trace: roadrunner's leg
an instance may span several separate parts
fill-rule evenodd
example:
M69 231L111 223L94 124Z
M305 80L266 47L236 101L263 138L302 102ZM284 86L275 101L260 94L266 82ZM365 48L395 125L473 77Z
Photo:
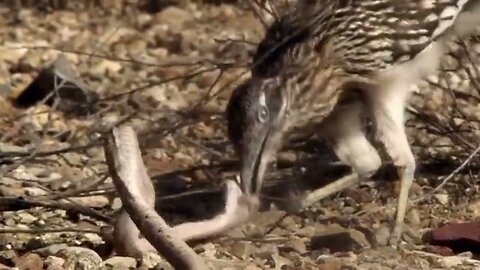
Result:
M304 202L304 206L309 206L322 199L358 183L362 180L371 176L377 171L381 164L381 160L376 150L367 139L363 130L362 113L364 113L363 105L359 100L354 103L346 104L345 106L337 108L321 126L321 135L325 137L332 146L338 158L346 164L352 167L353 173L343 177L321 188L314 191L308 195Z
M409 191L414 179L415 161L413 154L409 145L404 125L404 115L405 105L409 94L408 90L408 85L400 84L391 84L386 87L380 88L369 93L368 91L371 104L372 114L376 127L376 136L379 141L383 143L387 152L397 169L401 185L397 208L395 224L390 240L390 244L397 245L400 239L402 233L404 220L407 208L408 202Z

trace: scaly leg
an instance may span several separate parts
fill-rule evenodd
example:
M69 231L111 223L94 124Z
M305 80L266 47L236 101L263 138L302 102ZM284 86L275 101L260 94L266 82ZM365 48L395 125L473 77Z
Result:
M353 168L353 173L343 177L321 188L314 191L308 195L304 202L304 206L309 206L318 201L333 194L358 184L360 181L369 177L375 173L381 165L381 161L377 152L367 139L363 130L362 114L364 109L363 105L359 99L353 103L346 104L341 107L337 108L321 126L321 135L325 137L333 147L333 149L340 160Z
M399 243L401 236L403 232L404 221L407 210L409 196L409 192L414 179L414 169L415 165L411 165L410 167L399 168L399 172L401 183L399 198L398 197L397 211L395 225L391 235L389 243L395 246Z
M361 181L361 177L356 173L352 173L345 176L325 186L314 191L307 195L303 202L303 207L308 207L317 202L323 199L343 190L349 187L351 187L357 184Z
M369 92L372 113L376 127L376 138L383 143L387 152L397 169L401 181L401 185L397 208L395 224L390 240L391 245L398 245L402 233L405 215L407 210L409 191L414 179L415 164L415 160L407 139L404 124L404 111L409 92L404 84L393 84L386 87Z

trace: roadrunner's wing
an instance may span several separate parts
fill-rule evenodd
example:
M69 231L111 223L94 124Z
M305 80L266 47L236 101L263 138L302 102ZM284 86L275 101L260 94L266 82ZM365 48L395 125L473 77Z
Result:
M412 59L421 52L433 41L450 32L462 12L470 11L479 6L479 0L350 0L327 0L319 1L299 0L296 6L275 21L267 31L264 38L259 44L254 60L252 71L253 76L262 77L275 76L289 64L287 57L291 57L303 46L312 46L320 53L327 42L332 41L336 55L340 63L347 72L359 75L366 75Z

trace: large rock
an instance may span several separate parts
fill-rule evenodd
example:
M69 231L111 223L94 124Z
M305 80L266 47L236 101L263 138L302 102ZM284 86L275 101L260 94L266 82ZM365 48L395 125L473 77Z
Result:
M445 225L439 228L435 229L431 231L425 236L426 240L430 242L430 244L434 245L447 247L451 249L455 252L459 252L470 251L480 254L480 221L471 221L473 222L461 223L453 223Z
M369 248L370 244L367 240L364 234L357 230L344 228L338 225L330 225L327 229L311 239L310 247L312 250L321 249L327 249L331 252L342 252L353 251L358 250L364 248Z
M135 258L129 257L124 257L116 256L108 259L103 263L107 268L118 269L132 269L136 267L137 263Z
M52 64L40 71L38 75L14 100L15 105L19 107L29 107L39 102L44 102L49 105L56 103L56 108L68 112L79 112L84 113L89 110L88 105L98 99L98 95L90 89L80 77L79 73L63 54L52 63Z
M174 6L171 6L164 9L155 16L154 21L155 23L160 24L168 25L171 29L175 31L179 31L183 30L183 25L187 22L193 19L193 15L187 11Z
M29 253L19 258L16 265L19 269L32 270L42 270L44 266L43 262L40 256L34 253Z

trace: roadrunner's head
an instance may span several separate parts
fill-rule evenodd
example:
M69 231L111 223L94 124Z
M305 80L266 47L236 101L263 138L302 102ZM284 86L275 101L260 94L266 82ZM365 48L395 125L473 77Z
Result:
M235 146L241 162L240 177L242 192L246 195L258 195L262 185L264 175L269 164L282 144L282 136L292 128L303 127L313 119L321 120L336 102L339 90L338 72L334 64L336 59L332 45L327 36L321 35L320 42L316 37L312 39L314 31L313 25L324 24L322 17L328 21L323 12L319 15L305 16L302 10L288 13L273 23L267 31L265 37L259 44L252 63L251 72L252 77L237 88L233 93L227 107L228 130L230 139ZM317 19L311 23L312 18Z
M247 195L258 194L262 184L264 174L268 165L280 146L283 132L287 122L287 101L286 94L282 91L280 81L275 78L262 79L258 78L251 78L235 89L227 107L227 116L229 137L236 149L240 157L241 166L240 173L242 191Z

